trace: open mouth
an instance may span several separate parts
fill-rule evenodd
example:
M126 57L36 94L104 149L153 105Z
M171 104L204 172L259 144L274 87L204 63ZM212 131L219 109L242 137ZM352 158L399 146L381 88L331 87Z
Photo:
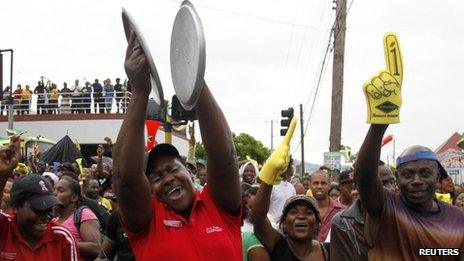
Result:
M424 195L425 194L425 190L416 190L412 191L409 191L410 194L417 197L420 196Z
M42 232L46 230L48 223L44 222L38 222L40 223L36 223L35 222L34 227L37 231L41 231Z
M298 223L294 223L296 224L294 225L296 229L307 229L309 227L307 223L305 222L296 222Z
M183 192L183 187L179 185L179 186L174 187L169 190L166 194L169 199L172 200L177 200L182 196Z

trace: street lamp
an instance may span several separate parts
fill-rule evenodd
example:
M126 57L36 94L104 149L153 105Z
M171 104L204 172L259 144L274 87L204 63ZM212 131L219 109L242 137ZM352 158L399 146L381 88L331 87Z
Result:
M0 50L0 59L2 59L2 65L3 63L3 57L2 53L5 52L9 52L11 53L10 66L10 86L9 93L10 91L10 96L6 104L8 104L8 129L12 130L13 128L14 115L13 106L13 97L12 92L13 86L12 82L13 74L13 49L3 49L5 50ZM0 85L1 91L1 97L3 100L3 82L1 82L1 87ZM3 74L2 70L0 73Z

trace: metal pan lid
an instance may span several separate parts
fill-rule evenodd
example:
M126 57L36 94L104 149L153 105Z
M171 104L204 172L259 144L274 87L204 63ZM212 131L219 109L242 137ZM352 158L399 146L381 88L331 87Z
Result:
M176 94L181 104L186 110L190 110L195 106L201 92L203 85L205 69L205 42L202 24L200 19L192 4L187 0L182 3L176 16L172 30L170 51L171 73Z
M149 49L143 36L138 28L135 23L134 20L128 12L123 7L122 12L122 18L125 34L128 42L130 38L130 34L131 30L134 30L137 38L137 40L145 55L149 64L150 81L152 87L152 91L154 94L154 99L159 106L164 107L164 100L163 91L160 79L153 59Z

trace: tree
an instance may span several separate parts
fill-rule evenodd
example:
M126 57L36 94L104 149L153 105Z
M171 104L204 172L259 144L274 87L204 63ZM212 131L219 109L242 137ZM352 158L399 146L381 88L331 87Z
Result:
M206 160L206 152L204 147L202 143L198 142L196 143L195 152L195 158L197 159L201 159Z
M253 136L245 133L240 133L238 136L234 134L233 135L234 144L237 152L238 161L245 160L247 155L248 156L255 160L260 164L263 164L265 160L269 157L270 153L269 149L264 146L261 141L256 140ZM206 153L203 144L197 142L196 149L196 159L206 159Z

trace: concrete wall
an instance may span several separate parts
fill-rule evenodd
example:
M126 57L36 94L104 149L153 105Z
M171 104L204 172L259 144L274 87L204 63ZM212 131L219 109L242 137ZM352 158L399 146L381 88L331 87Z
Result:
M77 139L81 144L85 144L89 143L93 144L98 143L104 143L104 138L109 137L115 142L122 123L122 119L109 119L105 120L102 119L98 120L72 120L50 121L19 121L14 123L14 129L28 130L26 136L36 136L40 135L48 139L56 141L60 140L64 135L68 134L73 141ZM179 151L182 156L187 156L188 150L188 139L172 134L172 143ZM164 142L164 132L160 129L156 136L156 141L160 143ZM6 130L8 126L8 122L0 122L0 130ZM6 132L2 132L0 136L6 136Z

